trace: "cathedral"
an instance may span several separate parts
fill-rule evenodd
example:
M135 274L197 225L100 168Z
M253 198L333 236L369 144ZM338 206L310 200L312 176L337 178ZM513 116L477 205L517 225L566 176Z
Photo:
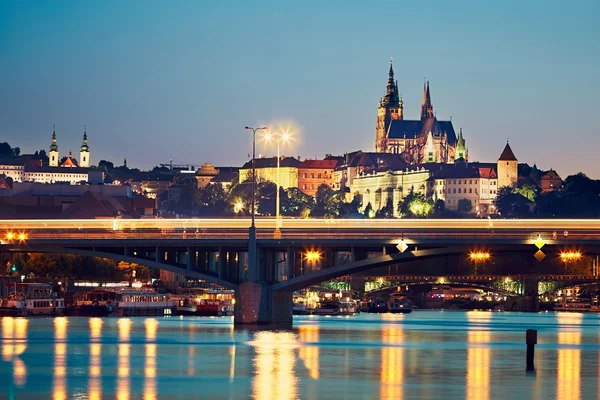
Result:
M401 154L405 161L411 164L438 163L452 163L456 160L461 159L467 160L468 154L461 129L457 137L451 121L441 121L436 118L431 101L429 83L424 83L420 120L405 120L403 112L403 101L398 89L398 83L394 79L394 72L391 63L385 96L381 98L379 105L376 129L375 151L379 152Z

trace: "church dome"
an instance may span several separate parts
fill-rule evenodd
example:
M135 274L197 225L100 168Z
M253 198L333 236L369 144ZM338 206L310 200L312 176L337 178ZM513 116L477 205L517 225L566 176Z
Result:
M197 170L196 175L201 176L214 176L218 175L218 171L210 162L206 162L202 167Z

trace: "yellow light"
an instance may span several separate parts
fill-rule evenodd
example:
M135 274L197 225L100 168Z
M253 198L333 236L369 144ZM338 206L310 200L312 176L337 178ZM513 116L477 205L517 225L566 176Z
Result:
M238 200L234 205L234 212L237 213L241 212L243 210L244 206L242 201L240 200Z
M581 252L577 251L569 251L565 252L561 252L560 255L561 260L566 262L579 260L583 257L582 256Z
M231 304L234 305L236 304L236 299L231 299Z
M9 240L13 240L14 238L14 233L12 232L7 232L6 235L6 239Z
M477 251L479 252L470 252L468 257L472 260L470 261L479 262L488 260L491 258L491 254L488 252Z
M27 234L25 233L19 233L18 238L19 241L23 241L27 240Z
M305 257L307 261L312 262L320 261L321 255L319 251L314 251L310 250L312 251L307 251Z

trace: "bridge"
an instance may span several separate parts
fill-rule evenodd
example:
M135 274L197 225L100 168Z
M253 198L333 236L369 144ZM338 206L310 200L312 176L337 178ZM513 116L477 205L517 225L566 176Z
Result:
M61 253L100 257L136 263L215 283L236 290L236 322L263 323L291 323L292 292L319 282L384 266L399 265L411 261L466 254L475 251L498 253L526 253L532 257L541 248L542 257L571 249L591 254L600 250L600 223L596 220L509 220L487 219L444 220L426 219L282 219L277 233L275 219L256 219L257 270L251 270L248 253L250 218L231 219L143 219L139 220L117 219L79 220L0 220L0 251Z

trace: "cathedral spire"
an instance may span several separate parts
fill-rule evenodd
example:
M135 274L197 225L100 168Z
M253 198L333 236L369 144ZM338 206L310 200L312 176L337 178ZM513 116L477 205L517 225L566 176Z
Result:
M87 141L87 127L88 126L84 125L84 129L83 142L81 147L81 151L84 152L89 152L89 147Z
M429 83L427 80L424 84L423 96L421 110L421 119L433 118L434 116L433 107L431 103Z

